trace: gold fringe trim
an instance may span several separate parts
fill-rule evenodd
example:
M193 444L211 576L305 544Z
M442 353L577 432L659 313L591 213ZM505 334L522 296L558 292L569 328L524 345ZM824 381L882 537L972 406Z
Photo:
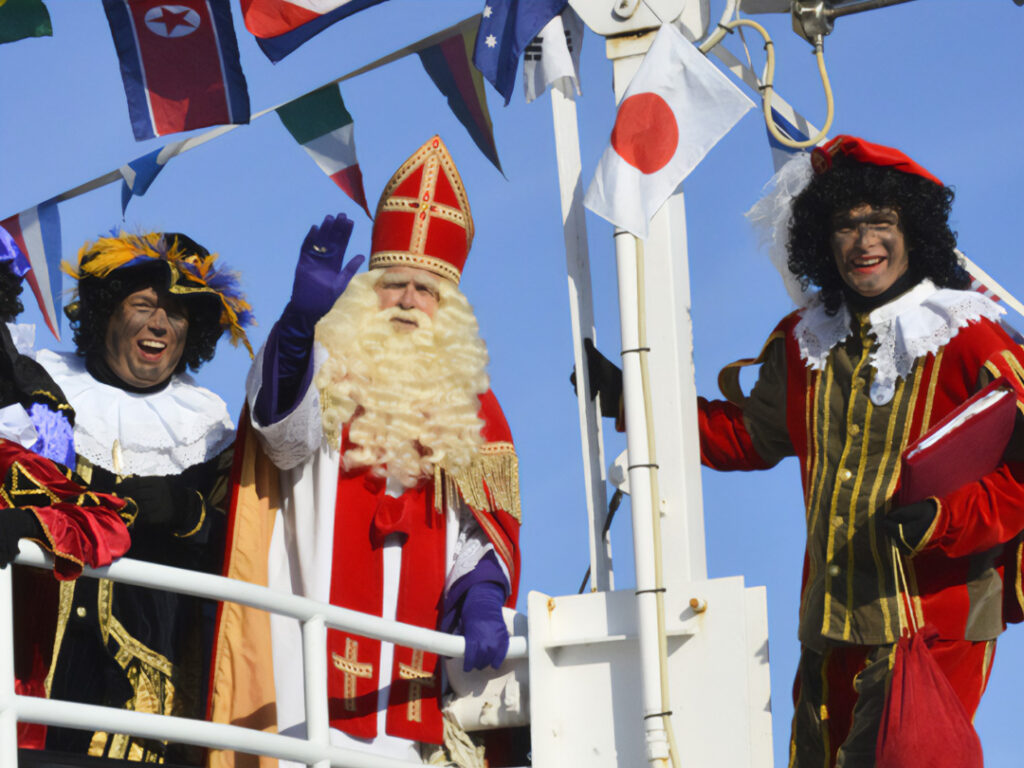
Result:
M513 516L517 521L521 522L521 512L518 467L518 461L513 444L508 441L484 444L468 468L454 473L440 466L435 467L435 509L442 509L445 494L450 498L461 497L473 510L494 512L500 509Z

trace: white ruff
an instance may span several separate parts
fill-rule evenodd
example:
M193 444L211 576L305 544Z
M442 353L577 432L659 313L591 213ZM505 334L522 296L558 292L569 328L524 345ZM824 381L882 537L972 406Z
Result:
M877 405L888 403L893 396L897 380L908 375L917 359L936 352L956 336L960 329L983 317L997 323L1005 310L990 299L974 291L939 289L927 278L905 294L869 313L870 332L878 341L869 361L875 372L870 389L870 399ZM831 349L852 334L850 314L844 303L834 317L827 315L823 304L819 301L801 312L801 318L794 331L802 358L812 370L823 370Z
M71 353L40 350L36 356L62 390L76 413L74 435L76 452L94 464L120 474L154 475L177 474L216 455L229 446L234 438L234 426L223 400L208 389L199 386L186 374L176 374L162 391L149 394L134 394L99 382L87 372L83 358ZM115 439L121 447L121 466L115 469L112 454Z

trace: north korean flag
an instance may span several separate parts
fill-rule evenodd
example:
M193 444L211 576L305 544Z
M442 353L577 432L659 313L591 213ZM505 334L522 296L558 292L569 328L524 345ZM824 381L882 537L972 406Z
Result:
M248 123L250 111L246 82L243 74L228 0L181 0L171 3L154 0L102 0L117 50L135 139L139 140L219 124Z

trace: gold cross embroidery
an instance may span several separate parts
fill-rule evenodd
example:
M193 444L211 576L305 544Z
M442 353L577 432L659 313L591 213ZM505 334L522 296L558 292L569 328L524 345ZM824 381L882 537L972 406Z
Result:
M435 686L434 674L423 669L424 652L416 649L413 653L411 665L399 663L399 675L401 679L409 680L409 693L407 705L407 720L414 722L422 722L421 701L424 687L431 688Z
M344 679L343 690L343 705L346 711L356 711L356 692L357 678L370 679L373 674L373 664L358 662L358 642L350 638L346 638L345 645L345 656L332 652L332 660L335 667L343 672Z

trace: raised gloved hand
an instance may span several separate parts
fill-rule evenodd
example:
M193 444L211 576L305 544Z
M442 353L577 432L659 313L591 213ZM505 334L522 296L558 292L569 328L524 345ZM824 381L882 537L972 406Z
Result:
M925 500L893 509L883 518L883 527L896 546L905 554L913 554L920 545L931 526L938 512L937 503L932 499Z
M488 666L498 668L504 660L509 647L509 636L502 612L502 606L506 598L505 587L493 581L483 581L473 584L467 591L462 605L461 616L462 633L465 639L465 652L463 668L466 672L476 669L483 669Z
M43 541L47 541L44 532L34 513L28 509L20 508L0 509L0 568L4 568L12 562L18 553L20 540L24 538L33 538Z
M293 282L291 297L268 339L264 352L263 383L253 409L259 423L266 425L277 421L295 405L304 390L303 381L309 379L311 353L316 323L330 310L364 261L364 256L359 255L344 263L344 255L354 226L351 219L341 213L336 216L327 215L319 226L313 225L302 244Z
M354 226L353 221L340 212L336 217L328 214L319 226L313 225L301 245L299 260L296 267L289 307L307 316L315 316L314 322L327 313L345 289L365 259L362 255L355 256L344 265L344 257Z
M583 342L587 365L590 389L589 395L592 400L597 394L601 394L601 413L603 417L616 418L619 414L619 407L623 389L623 379L622 370L598 351L590 338L585 338ZM576 371L574 367L569 380L576 389Z

